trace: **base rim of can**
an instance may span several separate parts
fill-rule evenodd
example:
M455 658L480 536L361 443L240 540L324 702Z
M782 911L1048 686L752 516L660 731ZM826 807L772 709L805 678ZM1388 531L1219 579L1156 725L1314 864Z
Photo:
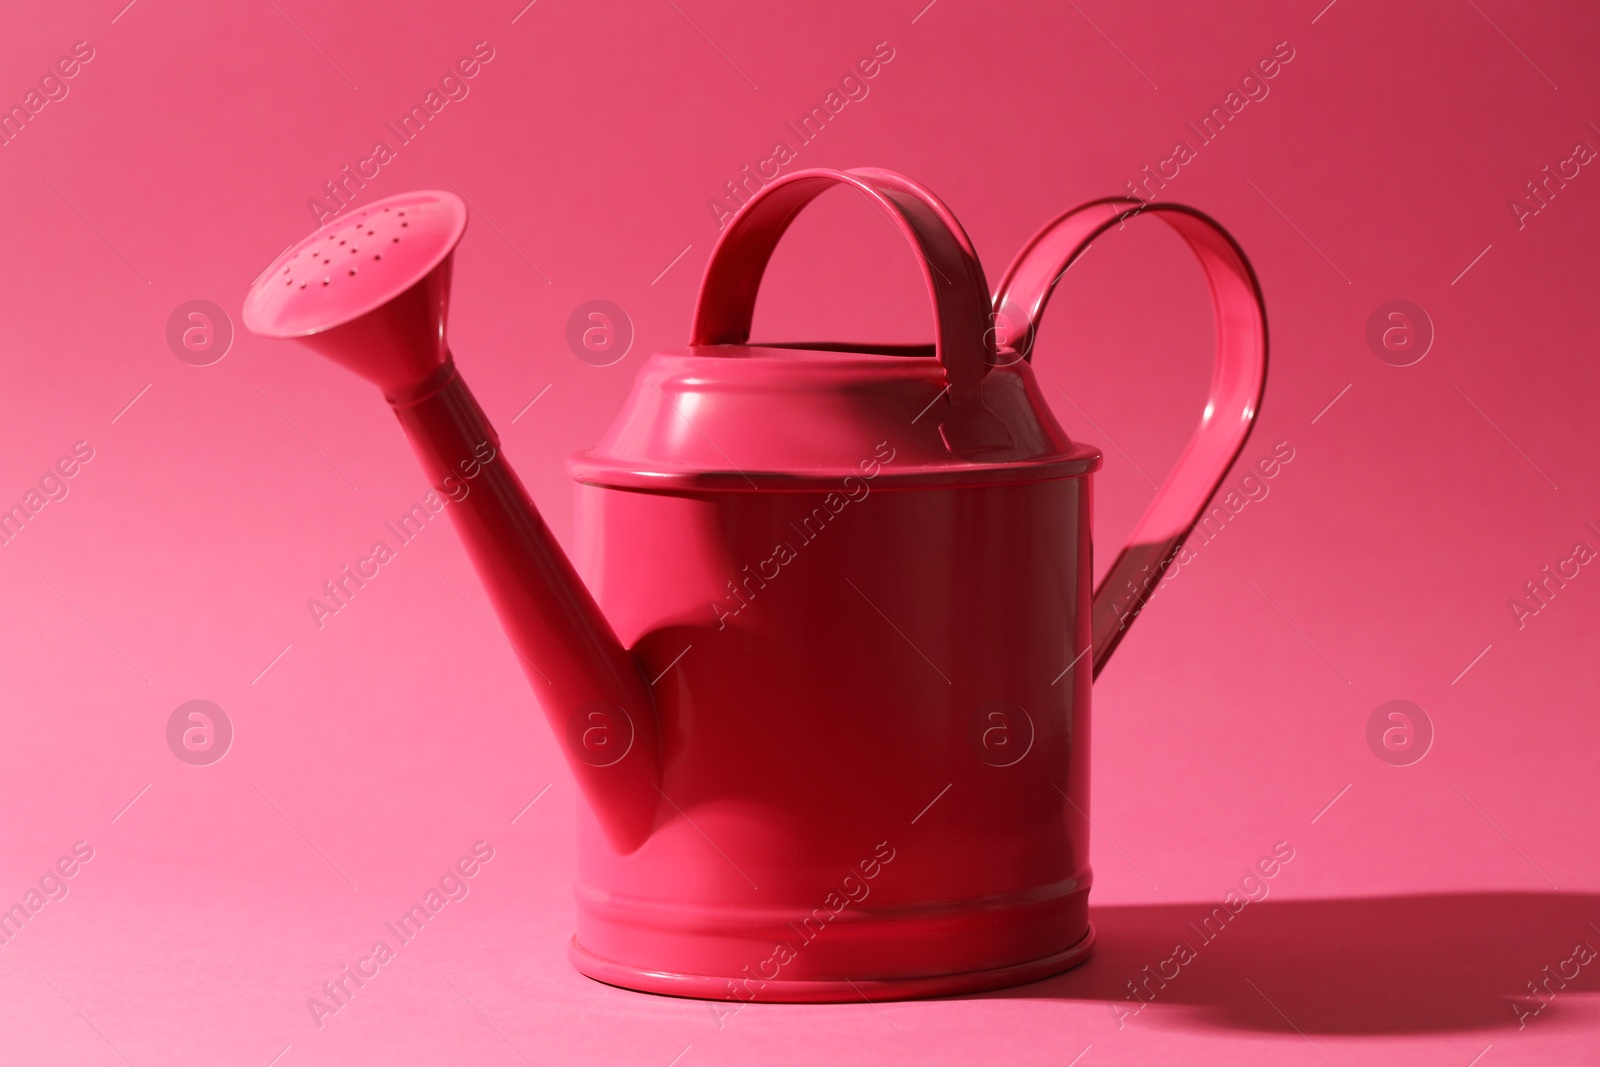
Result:
M1036 959L985 970L936 975L848 980L764 980L748 1000L727 993L735 977L698 975L638 968L593 955L573 937L568 948L569 959L578 971L592 979L616 987L655 994L723 1002L818 1003L919 999L982 992L1040 981L1073 968L1090 958L1096 935L1092 922L1081 939L1066 949Z

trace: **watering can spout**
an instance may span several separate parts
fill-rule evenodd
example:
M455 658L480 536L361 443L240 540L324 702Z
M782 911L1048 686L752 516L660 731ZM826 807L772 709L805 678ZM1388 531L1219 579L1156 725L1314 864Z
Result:
M380 387L404 429L436 493L450 514L498 614L504 635L517 654L593 813L618 853L633 852L652 832L659 800L660 739L654 703L639 664L619 640L502 454L499 438L456 369L444 337L452 257L466 222L465 205L449 193L429 192L391 197L325 227L284 253L257 281L246 300L243 322L257 334L298 340Z

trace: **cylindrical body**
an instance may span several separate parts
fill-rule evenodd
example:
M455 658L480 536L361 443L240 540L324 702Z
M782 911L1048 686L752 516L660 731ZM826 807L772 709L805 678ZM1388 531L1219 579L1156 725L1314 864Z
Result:
M894 488L891 457L874 477L855 477L828 491L655 492L584 485L581 489L578 567L619 636L652 670L664 755L657 831L636 853L619 855L587 814L580 827L575 963L591 977L649 991L746 1000L819 1000L957 992L1012 984L1064 970L1087 951L1090 657L1089 476L942 488Z

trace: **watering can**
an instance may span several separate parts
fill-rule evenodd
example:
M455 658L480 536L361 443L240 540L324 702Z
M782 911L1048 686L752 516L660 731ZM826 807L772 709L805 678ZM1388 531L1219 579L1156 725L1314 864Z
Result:
M1249 435L1264 385L1266 338L1261 294L1243 253L1219 226L1191 208L1121 199L1095 201L1055 218L1026 244L991 297L973 245L948 208L923 186L890 171L813 169L789 173L756 192L726 226L705 269L688 346L651 355L609 433L568 462L580 492L575 565L546 526L456 366L444 334L453 252L467 224L466 205L450 192L401 193L334 220L282 254L249 291L242 320L259 335L296 339L377 385L442 495L584 797L578 830L576 968L603 983L659 993L743 1001L850 1001L963 993L1039 980L1088 956L1090 685L1149 596ZM1209 398L1193 438L1098 589L1092 579L1090 480L1101 453L1069 438L1051 414L1030 365L1041 314L1061 275L1096 237L1145 213L1167 221L1197 254L1212 292L1218 339ZM935 314L933 345L749 344L753 310L765 266L790 221L819 194L838 185L855 190L892 222L914 251Z

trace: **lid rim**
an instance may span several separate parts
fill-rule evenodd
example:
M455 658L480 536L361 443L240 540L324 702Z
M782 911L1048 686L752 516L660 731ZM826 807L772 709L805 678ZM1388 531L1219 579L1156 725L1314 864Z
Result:
M567 474L578 483L599 488L668 493L699 492L781 492L810 493L836 491L847 478L866 479L860 471L851 469L797 472L667 469L604 459L587 450L572 454L566 461ZM981 463L897 470L885 465L870 480L875 490L917 490L1011 485L1085 477L1100 468L1104 457L1098 448L1080 443L1074 451L1039 460Z

